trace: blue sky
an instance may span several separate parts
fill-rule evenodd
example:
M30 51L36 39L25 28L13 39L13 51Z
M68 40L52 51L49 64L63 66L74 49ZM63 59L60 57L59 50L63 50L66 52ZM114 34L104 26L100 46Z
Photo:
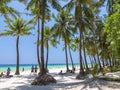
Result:
M20 64L36 64L37 62L36 46L35 41L36 43L36 35L35 36L31 35L32 36L24 36L20 38L19 48L20 52ZM4 36L6 37L0 37L0 64L15 64L16 62L16 38L14 37L8 36ZM57 45L57 48L52 48L54 47L50 46L49 59L49 63L65 63L65 54L63 50L62 49L63 43L59 44L61 45ZM13 7L17 10L21 12L25 12L25 7L24 5L17 2L18 1L13 1L13 2L9 4L9 5ZM76 52L72 52L73 60L74 58L74 63L79 63L79 58L78 51ZM5 26L4 19L3 17L0 17L0 32L6 29L3 27ZM25 15L20 15L25 19L30 19L30 17ZM54 22L54 21L47 23L48 26L53 26ZM107 12L105 12L105 8L102 8L101 16L102 14L103 16L103 14ZM37 28L34 30L32 30L32 33L36 34L36 32ZM56 13L55 9L54 11L53 9L52 12ZM70 58L69 61L70 63Z

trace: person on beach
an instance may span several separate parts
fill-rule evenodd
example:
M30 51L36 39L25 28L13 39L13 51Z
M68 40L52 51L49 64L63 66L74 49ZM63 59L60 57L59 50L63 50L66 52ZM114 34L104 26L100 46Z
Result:
M37 69L38 69L36 65L35 67L35 73L37 73Z
M32 65L31 69L31 73L35 72L34 71L34 66Z
M59 75L63 75L62 69L59 73Z
M0 77L4 76L5 74L2 73L4 72L1 72Z
M24 66L22 69L22 72L24 72Z
M8 78L10 77L13 77L13 75L10 75L11 68L10 70L9 66L6 73L7 74L2 76Z
M8 67L6 75L9 76L10 74L11 69Z

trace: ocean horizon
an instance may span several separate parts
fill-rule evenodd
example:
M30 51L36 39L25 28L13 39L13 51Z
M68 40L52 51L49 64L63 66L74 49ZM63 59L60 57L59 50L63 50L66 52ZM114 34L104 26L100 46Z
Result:
M16 70L16 64L0 64L0 72L6 72L6 71L8 67L12 70L10 71L13 72ZM58 64L60 63L55 63L57 64L48 64L48 69L61 68L65 68L66 66L66 64L62 63ZM25 72L27 70L30 70L32 66L33 65L34 66L38 66L38 64L21 64L20 64L19 68L21 72L24 67ZM75 65L75 67L79 67L79 64L77 63L73 65ZM70 68L72 68L72 64L68 64Z

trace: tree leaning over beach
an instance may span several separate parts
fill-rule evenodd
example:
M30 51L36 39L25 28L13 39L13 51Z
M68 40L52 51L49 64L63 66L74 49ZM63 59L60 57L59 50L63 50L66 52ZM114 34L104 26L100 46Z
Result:
M22 18L18 16L17 16L13 19L14 18L9 19L11 18L7 19L6 24L7 29L3 32L0 34L0 36L8 36L9 35L14 37L15 35L16 39L16 68L15 75L19 75L20 74L19 69L19 44L20 36L30 35L31 33L28 31L32 29L32 27L30 27L30 24L32 24L32 21L27 21Z

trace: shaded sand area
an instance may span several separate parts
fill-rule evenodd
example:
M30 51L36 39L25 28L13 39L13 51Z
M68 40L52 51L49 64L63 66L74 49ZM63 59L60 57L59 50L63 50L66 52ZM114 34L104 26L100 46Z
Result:
M32 81L37 75L38 74L30 74L30 71L21 72L21 75L19 76L14 76L10 78L0 78L0 90L120 90L120 83L116 82L113 82L101 80L93 80L91 75L87 75L85 79L77 80L75 78L78 73L78 69L75 73L76 74L68 73L64 75L58 75L58 74L60 70L61 69L53 69L55 70L50 70L50 74L56 78L57 82L56 84L50 84L46 86L36 86L30 85ZM120 75L120 71L119 73L118 71L116 75ZM65 71L64 69L63 71ZM112 74L114 74L113 72ZM107 76L109 76L108 74ZM110 74L111 76L111 73Z

